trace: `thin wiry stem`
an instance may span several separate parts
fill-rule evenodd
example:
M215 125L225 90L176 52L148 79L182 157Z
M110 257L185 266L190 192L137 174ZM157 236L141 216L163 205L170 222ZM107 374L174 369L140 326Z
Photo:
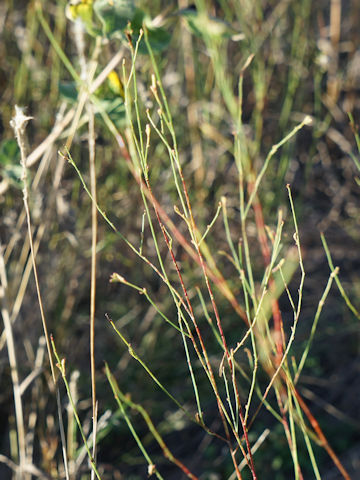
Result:
M67 460L65 435L63 422L59 388L58 388L51 348L50 340L42 299L36 263L35 256L35 252L33 242L31 223L31 219L28 201L27 174L26 161L25 132L26 126L31 117L25 116L22 109L15 105L15 111L16 113L11 122L11 125L14 130L18 145L19 145L21 157L23 189L23 199L27 222L28 234L36 288L40 312L47 348L53 382L56 388L56 396L59 420L60 433L61 437L63 457L66 479L69 480L68 464Z
M58 355L53 337L51 336L50 340L52 349L57 362L56 365L60 372L64 382L69 400L70 401L74 416L78 426L83 442L87 452L91 467L95 474L98 480L102 480L97 469L96 462L92 455L91 451L82 426L70 388L69 382L67 380L66 374L65 359L60 359L59 355Z
M96 434L97 412L96 387L95 368L95 317L96 295L96 271L97 267L96 256L97 236L98 224L96 203L97 199L96 173L95 160L95 139L94 116L92 105L88 104L89 122L89 158L91 195L94 200L91 204L92 231L91 254L91 278L90 301L90 351L91 373L92 399L93 433L94 438L93 443L93 458L96 458ZM93 471L92 469L92 475L94 475Z
M15 414L18 440L19 460L19 469L17 473L19 480L24 473L24 466L26 462L26 443L23 408L21 396L19 376L14 338L6 296L7 290L7 278L3 254L1 244L0 245L0 273L1 287L0 291L1 307L1 312L4 324L4 329L6 338L11 376L13 387L13 391L15 407Z
M179 459L174 456L163 439L147 412L142 406L135 403L127 396L122 393L119 388L107 364L106 363L105 368L107 377L113 391L116 400L118 404L123 403L129 406L135 410L140 413L146 423L149 430L155 439L162 450L164 455L170 462L174 463L177 467L181 469L186 476L192 480L199 480Z

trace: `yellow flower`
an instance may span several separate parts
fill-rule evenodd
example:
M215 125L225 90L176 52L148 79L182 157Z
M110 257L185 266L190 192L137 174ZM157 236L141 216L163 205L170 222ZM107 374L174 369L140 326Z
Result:
M92 24L93 4L93 0L70 0L66 7L66 15L69 19L73 21L81 19L86 26L91 26Z
M107 78L109 87L113 93L114 93L119 96L124 100L125 98L124 89L123 84L117 73L113 70L108 74Z

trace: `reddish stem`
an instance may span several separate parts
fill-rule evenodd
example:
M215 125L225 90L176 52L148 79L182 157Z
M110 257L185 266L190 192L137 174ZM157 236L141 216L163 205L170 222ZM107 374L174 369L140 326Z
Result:
M271 261L271 252L268 243L265 228L262 207L257 195L255 195L253 206L259 242L265 266L268 267ZM279 365L283 354L283 346L285 342L283 331L283 326L282 317L277 299L273 296L271 303L274 324L275 338L277 353L276 363ZM270 291L275 294L276 288L275 282L272 276L270 276L269 283ZM250 195L254 188L254 183L249 181L249 189Z
M152 193L150 193L147 186L144 182L139 174L135 170L131 162L131 158L122 138L119 133L116 138L119 148L126 162L131 173L138 184L143 190L145 195L153 204L162 220L167 226L179 243L196 263L201 264L197 254L189 243L177 228L159 203ZM235 311L244 321L248 326L248 321L246 313L244 310L239 304L224 278L220 273L216 273L205 263L205 268L208 275L219 290L229 302Z
M345 480L351 480L350 476L342 464L340 460L328 442L319 424L316 419L312 414L309 408L298 392L294 386L293 391L303 411L307 417L318 437L322 445L325 449L331 458L333 462Z

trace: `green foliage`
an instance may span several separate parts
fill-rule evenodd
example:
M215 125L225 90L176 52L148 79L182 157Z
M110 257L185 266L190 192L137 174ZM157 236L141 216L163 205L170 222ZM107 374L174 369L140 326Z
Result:
M116 38L121 40L122 42L127 43L126 32L132 36L134 43L138 40L141 29L146 28L148 32L149 40L152 47L155 51L160 51L166 48L169 43L171 36L169 32L163 28L154 25L150 16L143 10L135 7L134 1L120 0L115 1L103 0L76 0L78 1L71 0L66 7L67 15L70 20L82 22L88 34L95 37L102 36L109 39ZM142 44L140 48L141 53L147 53L146 47Z
M17 143L13 138L8 140L3 140L0 144L0 174L13 186L17 188L22 188L21 175L21 168L19 162L20 156L20 152Z
M94 5L94 11L101 23L102 27L102 34L105 36L111 37L118 34L125 29L132 20L134 16L135 10L134 2L131 0L118 0L110 3L109 0L95 0Z
M161 27L155 27L152 20L150 16L140 9L136 9L135 14L131 22L131 32L132 40L134 44L138 41L139 37L140 31L145 28L147 32L148 39L152 49L156 52L159 52L167 48L171 39L171 34L165 29ZM139 46L139 52L143 54L148 54L148 50L142 41Z
M188 27L193 34L201 38L208 37L216 39L225 39L242 40L246 37L244 34L236 30L231 24L220 18L209 15L205 9L198 11L195 6L181 10L177 14L185 19Z
M176 9L176 4L100 0L62 1L29 3L27 11L15 11L11 2L6 3L5 45L9 54L9 81L2 98L3 125L8 125L13 70L18 72L17 95L29 100L28 153L27 184L30 209L30 229L25 223L20 193L8 185L22 187L19 148L6 129L0 148L0 199L3 215L0 277L4 300L1 312L8 312L15 335L17 366L4 371L4 400L20 394L26 435L21 435L19 408L6 430L12 448L4 453L16 463L40 467L44 477L65 477L53 390L38 338L42 335L31 272L30 233L53 349L68 397L60 390L65 433L64 447L71 477L90 477L86 456L98 478L182 478L223 479L249 478L274 479L326 478L335 454L341 458L360 438L350 425L355 416L349 378L357 353L359 272L345 262L357 264L357 208L358 187L353 181L359 161L348 142L359 142L355 115L341 122L340 98L351 102L349 87L316 61L325 30L318 31L313 20L328 18L326 9L311 2L267 2L196 1L197 8ZM92 450L92 436L95 396L98 401L97 456ZM30 379L26 390L19 389L13 375L18 368L21 378ZM22 43L17 28L19 15L23 15L27 41ZM28 442L26 462L20 454L22 437ZM94 349L95 370L89 376L89 353ZM94 313L95 326L89 335L89 311ZM325 229L322 251L317 225ZM328 445L315 427L324 427ZM337 442L336 431L341 431L342 442Z
M20 151L17 143L15 139L11 139L7 140L3 140L0 144L0 162L1 166L4 166L14 164L18 164L20 159Z

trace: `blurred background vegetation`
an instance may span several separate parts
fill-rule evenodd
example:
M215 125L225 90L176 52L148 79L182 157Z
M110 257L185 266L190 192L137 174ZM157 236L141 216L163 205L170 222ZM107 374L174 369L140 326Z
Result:
M314 316L331 272L320 236L323 231L344 290L356 308L360 294L360 221L358 153L355 137L360 110L360 5L358 1L262 0L227 0L196 2L197 9L183 0L172 2L139 0L120 26L84 21L84 56L90 60L98 37L102 38L95 77L119 51L124 59L127 75L132 64L127 21L133 20L131 40L135 46L141 24L146 25L174 123L179 155L199 231L204 232L216 213L220 201L225 197L231 237L236 245L242 234L234 140L237 126L234 121L239 78L243 72L242 122L248 161L247 176L256 178L270 150L308 115L313 119L274 155L259 190L263 218L269 235L276 230L279 209L285 220L282 243L291 248L294 230L286 185L290 183L297 217L306 275L301 315L290 357L299 362L314 323ZM74 5L61 0L44 2L3 0L0 5L0 136L0 238L8 285L2 296L2 309L6 302L12 322L20 380L35 372L35 376L22 395L26 428L34 451L35 478L64 478L55 399L43 342L22 202L20 156L10 124L15 104L26 107L26 114L32 117L27 129L28 155L32 154L79 101L79 86L60 57L43 26L48 25L54 41L60 46L79 76L82 68L75 22L70 18L79 14ZM147 465L118 409L104 372L104 361L109 365L123 391L145 407L175 456L202 480L230 479L234 468L228 452L221 441L187 419L132 357L105 317L107 313L166 388L193 414L196 406L183 345L178 331L168 325L144 296L130 286L108 282L112 273L117 272L130 283L145 289L160 310L177 325L177 311L166 284L109 227L99 215L95 339L96 380L101 424L98 443L98 463L103 479L146 479ZM49 327L61 356L65 358L81 421L88 435L91 429L91 401L89 327L91 240L91 201L74 169L59 154L72 134L70 121L29 165L30 205L40 284ZM298 388L352 479L360 476L359 345L359 314L348 306L334 283L325 303ZM122 235L156 264L156 256L140 190L124 155L100 112L105 111L132 150L122 91L108 79L95 91L96 178L98 203ZM248 433L251 444L267 432L254 458L259 480L295 478L293 461L281 423L264 407ZM0 478L16 478L7 459L18 461L13 393L5 336L2 331L0 374ZM156 200L190 243L185 222L174 211L174 205L180 206L165 145L153 136L149 149L150 180ZM187 285L215 370L219 368L218 345L206 318L197 288L202 291L207 310L211 309L199 268L182 245L174 240L173 250ZM231 260L222 218L218 217L206 239L217 267L244 308L239 276ZM143 39L135 63L140 115L146 125L146 109L156 113L157 105L151 90L154 67ZM133 414L133 423L164 479L184 479L184 473L164 458L139 414ZM86 183L90 185L87 110L78 120L70 151ZM214 289L228 343L235 347L248 327L220 292ZM205 422L213 432L222 432L215 399L201 366L194 361ZM66 431L71 445L69 456L74 462L81 457L74 478L89 478L89 471L71 413L67 416L66 393L61 385ZM264 266L254 213L250 212L247 230L256 283L262 282ZM343 478L323 449L313 443L322 479ZM158 225L159 247L172 283L181 287ZM303 440L296 446L304 479L315 478ZM286 335L290 334L293 313L285 292L279 299ZM289 290L296 296L300 277L299 268L289 280ZM244 372L252 372L245 349L237 360ZM262 392L269 381L265 371L258 372ZM121 61L115 71L123 78ZM269 402L275 404L275 393L270 393ZM242 378L239 391L248 388Z

